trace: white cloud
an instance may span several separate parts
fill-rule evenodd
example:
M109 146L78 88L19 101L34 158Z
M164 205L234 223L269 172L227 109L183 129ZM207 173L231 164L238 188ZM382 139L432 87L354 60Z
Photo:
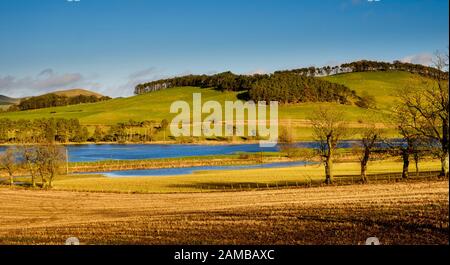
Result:
M156 68L155 67L151 67L146 69L134 72L129 75L129 79L131 80L136 79L145 78L150 76L153 75L158 72Z
M262 69L256 69L256 70L245 73L243 74L246 75L254 75L258 74L260 75L267 74L267 71Z
M429 66L432 64L433 56L432 54L428 53L422 53L420 54L412 55L404 57L401 61L406 63L419 64L427 66Z
M155 67L150 67L145 69L137 71L130 73L123 84L117 86L113 86L106 88L105 92L109 94L109 95L123 97L133 95L134 91L136 85L147 82L152 81L156 79L162 78L160 74L160 70Z
M0 77L0 94L2 94L13 97L18 97L33 96L50 92L55 90L73 88L87 83L85 79L80 73L67 73L59 74L54 72L53 69L48 68L43 70L36 75L36 77L23 77L19 78L11 75Z

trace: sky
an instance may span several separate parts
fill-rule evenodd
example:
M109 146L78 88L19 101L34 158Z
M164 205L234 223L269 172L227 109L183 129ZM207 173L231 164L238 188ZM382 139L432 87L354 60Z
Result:
M143 82L187 74L211 74L230 70L239 74L268 73L279 70L313 66L335 65L362 59L386 61L400 60L428 65L435 50L448 51L449 27L449 1L443 0L212 0L0 0L0 95L15 97L31 96L62 89L83 88L93 90L114 97L132 95L136 84Z

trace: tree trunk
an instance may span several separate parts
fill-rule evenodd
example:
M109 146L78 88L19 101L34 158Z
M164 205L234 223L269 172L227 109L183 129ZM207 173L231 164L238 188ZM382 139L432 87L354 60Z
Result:
M31 177L32 187L36 187L36 180L35 173L33 169L33 165L28 161L28 166L30 171Z
M325 165L325 173L326 177L325 182L327 184L332 184L333 182L333 175L332 171L333 163L331 159L331 158L328 157L326 160Z
M361 161L361 181L364 183L368 183L367 170L367 161Z
M408 179L409 175L409 152L406 148L405 150L402 150L403 166L402 175L402 179Z
M13 174L10 173L9 176L10 174L10 186L13 186L14 184L14 178Z
M416 173L416 177L419 177L419 164L418 166L419 162L419 161L416 157L415 159L415 165Z
M361 160L361 179L363 183L368 183L367 172L367 164L369 160L370 154L370 152L367 148L364 152L363 158Z
M447 152L445 155L441 157L441 171L439 176L442 177L448 178L449 176L449 155Z
M444 155L441 158L441 168L440 177L443 177L448 178L449 176L449 141L448 137L449 137L448 117L447 115L447 119L443 119L443 136L441 142L442 150Z
M333 151L331 139L331 135L328 135L327 138L327 149L328 147L325 163L325 173L326 177L325 182L327 184L332 184L333 182L333 171L332 173L333 167Z

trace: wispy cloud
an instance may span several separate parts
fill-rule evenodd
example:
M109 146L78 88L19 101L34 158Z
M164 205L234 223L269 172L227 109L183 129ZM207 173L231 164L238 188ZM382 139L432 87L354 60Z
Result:
M59 89L64 89L76 87L86 82L86 80L81 73L65 73L61 74L57 73L52 69L48 68L41 71L34 77L26 76L28 77L17 77L10 75L4 77L0 76L0 94L4 94L13 97L19 97L32 96L50 92Z
M401 59L402 62L417 64L426 65L424 66L429 66L432 64L433 56L432 54L428 53L422 53L420 54L419 54L407 56Z
M156 79L162 78L161 71L155 67L150 67L145 69L144 69L130 73L123 84L113 87L105 88L108 94L114 96L129 96L133 94L135 86L141 83L152 81Z

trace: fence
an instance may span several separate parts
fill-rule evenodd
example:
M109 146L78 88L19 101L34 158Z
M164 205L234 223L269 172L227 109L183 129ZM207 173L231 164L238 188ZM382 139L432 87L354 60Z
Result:
M342 175L334 177L333 185L326 185L322 179L306 177L306 181L279 181L267 183L252 182L252 183L247 182L239 183L219 183L199 184L194 186L190 186L187 188L197 188L200 192L223 191L221 192L232 191L240 191L263 190L275 189L298 188L306 188L328 186L339 186L359 184L363 184L360 175ZM369 184L372 183L392 183L410 181L422 181L434 179L439 179L439 171L421 171L417 176L416 173L410 173L407 179L402 179L402 173L391 173L369 174L368 179ZM181 192L187 186L178 186Z

